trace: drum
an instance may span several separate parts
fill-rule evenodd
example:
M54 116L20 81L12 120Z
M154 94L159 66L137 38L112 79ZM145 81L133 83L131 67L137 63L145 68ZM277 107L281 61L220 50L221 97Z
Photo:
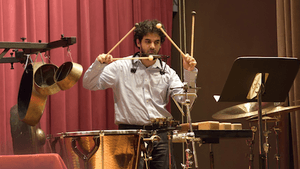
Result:
M54 137L55 139L52 143L52 150L56 151L57 147L58 147L56 143L59 142L60 154L69 169L83 169L81 168L90 169L94 168L101 169L106 169L110 168L119 169L137 169L141 152L141 147L143 138L148 136L148 131L144 130L99 130L95 131L89 131L69 132L61 133Z

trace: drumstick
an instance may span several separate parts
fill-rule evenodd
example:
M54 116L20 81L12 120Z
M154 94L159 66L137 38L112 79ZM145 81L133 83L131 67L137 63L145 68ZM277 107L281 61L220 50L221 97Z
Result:
M185 55L180 49L173 41L167 34L163 29L161 24L159 23L155 26L159 29L160 29L171 42L179 52L183 55Z
M129 60L142 59L149 59L151 62L153 60L153 56L151 55L148 56L150 57L140 57L126 58L114 58L111 60Z
M193 50L194 46L194 33L195 19L196 12L194 11L192 11L192 25L191 40L191 57L193 57L193 52L194 48Z
M137 22L134 27L120 40L110 51L106 54L106 56L110 54L123 40L133 31L135 30L133 29L137 28L135 27L139 25L138 24Z

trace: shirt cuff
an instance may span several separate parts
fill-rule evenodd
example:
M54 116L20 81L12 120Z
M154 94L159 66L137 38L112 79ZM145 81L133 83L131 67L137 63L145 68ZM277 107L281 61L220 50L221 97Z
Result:
M190 71L189 71L185 69L184 70L184 81L187 82L196 82L198 71L198 70L195 66L194 70Z
M104 67L108 65L109 64L104 63L100 63L96 58L93 64L93 68L94 67L100 70L104 68Z

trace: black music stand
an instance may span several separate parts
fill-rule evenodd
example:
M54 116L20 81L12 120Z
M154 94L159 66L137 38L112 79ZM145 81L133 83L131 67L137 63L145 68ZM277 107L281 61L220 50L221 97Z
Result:
M259 145L259 169L265 169L266 165L266 157L262 150L263 145L262 142L262 111L261 102L284 102L296 76L299 69L300 62L297 58L277 57L238 57L235 61L232 67L224 87L220 96L219 102L258 102L259 107L258 114ZM249 98L249 90L258 84L254 82L258 74L262 74L259 78L259 90L250 93L256 93L257 95Z

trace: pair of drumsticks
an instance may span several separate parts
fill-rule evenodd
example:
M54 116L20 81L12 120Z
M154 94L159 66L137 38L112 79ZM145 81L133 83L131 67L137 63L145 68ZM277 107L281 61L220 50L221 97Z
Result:
M194 11L192 11L192 24L191 41L191 55L189 56L193 57L194 38L194 32L195 18L196 12ZM156 26L156 28L160 29L170 41L179 52L183 55L185 55L175 43L168 35L164 30L161 23L158 23ZM138 23L136 23L134 27L116 44L106 55L108 55L124 40L131 32L135 30L136 26L138 26ZM113 60L117 60L134 59L147 59L151 61L155 58L151 55L147 56L149 57L144 57L126 58L113 58Z

